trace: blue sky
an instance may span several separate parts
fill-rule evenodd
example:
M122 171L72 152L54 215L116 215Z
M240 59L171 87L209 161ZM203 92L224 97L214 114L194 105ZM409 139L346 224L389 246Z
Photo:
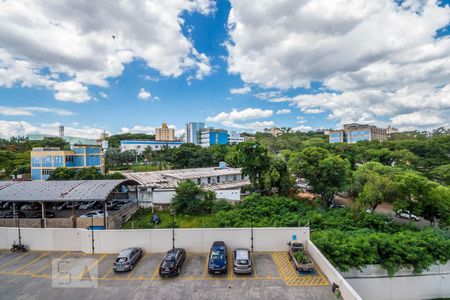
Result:
M170 124L181 134L185 123L191 121L204 121L211 126L240 131L253 131L272 126L288 126L302 131L340 126L344 123L354 121L376 124L382 126L393 125L402 129L429 129L449 124L450 100L449 67L450 35L448 2L422 4L415 1L379 4L368 1L364 4L346 3L342 7L326 5L326 1L299 2L287 1L278 3L262 1L256 5L250 1L199 1L191 3L179 0L165 4L149 1L140 7L130 4L103 10L107 3L100 1L91 7L85 5L24 3L18 6L9 1L0 4L0 26L5 29L0 34L0 137L41 132L56 133L58 124L65 124L67 134L92 137L105 130L112 134L123 132L151 132L163 122ZM24 7L34 6L35 15L30 14ZM22 24L17 20L28 20L33 26ZM322 10L327 10L330 18L323 18ZM79 17L87 8L89 12L84 19ZM412 26L417 29L413 32L404 32ZM65 13L70 8L73 15Z

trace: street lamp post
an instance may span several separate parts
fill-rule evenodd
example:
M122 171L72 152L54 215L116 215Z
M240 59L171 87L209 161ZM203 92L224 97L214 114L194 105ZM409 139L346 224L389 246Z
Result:
M170 212L170 213L172 216L172 248L174 251L175 247L175 230L174 232L175 224L175 213L172 209Z
M253 243L254 239L253 226L253 215L252 213L250 217L251 227L251 252L253 253L254 244Z
M91 216L91 234L92 250L92 254L94 254L95 250L94 232L94 227L93 216Z
M21 237L20 222L20 218L19 218L16 206L16 204L17 203L13 202L13 214L16 220L16 225L18 229L18 233L19 245L22 245L21 241Z

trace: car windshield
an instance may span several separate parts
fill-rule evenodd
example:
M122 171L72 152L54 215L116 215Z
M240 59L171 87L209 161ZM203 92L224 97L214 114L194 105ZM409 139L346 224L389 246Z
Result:
M214 262L222 261L224 258L224 253L215 251L214 250L211 254L211 260Z
M118 257L116 260L117 263L123 263L127 261L127 258L125 257Z
M169 260L164 260L162 263L162 267L164 268L171 267L175 264L175 260L173 259L167 259Z
M248 265L249 263L249 261L245 259L238 259L237 262L237 264L244 265Z

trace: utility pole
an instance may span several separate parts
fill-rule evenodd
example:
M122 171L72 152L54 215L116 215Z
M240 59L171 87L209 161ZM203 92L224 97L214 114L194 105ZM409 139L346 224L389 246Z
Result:
M91 216L91 233L92 249L92 254L94 254L95 250L94 235L94 227L93 216Z
M172 210L171 212L172 218L172 248L174 251L175 247L175 234L174 230L175 226L175 214Z
M13 202L13 214L15 218L16 222L16 225L18 229L18 233L19 245L22 245L21 241L21 237L20 222L19 216L16 208L16 204L17 203Z
M252 213L250 217L251 227L251 251L253 254L254 245L253 241L254 241L253 224L253 217Z

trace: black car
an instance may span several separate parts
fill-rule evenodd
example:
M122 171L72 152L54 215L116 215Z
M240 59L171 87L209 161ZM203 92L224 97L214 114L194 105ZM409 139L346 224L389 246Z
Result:
M208 265L208 272L211 274L219 274L223 273L225 274L227 273L228 263L228 255L227 248L226 244L222 241L215 241L212 246L210 251Z
M3 218L15 218L15 216L13 212L14 211L9 211L11 212L6 213L1 216ZM26 218L26 214L25 213L21 211L17 211L18 217L21 218Z
M168 251L166 253L160 265L159 271L159 275L162 277L176 276L180 274L181 270L186 258L186 254L185 249L180 248L176 248Z
M41 218L42 216L42 212L36 212L34 213L33 213L27 216L27 218ZM55 213L51 211L45 211L45 218L53 218L55 217Z
M113 271L116 272L128 271L132 271L134 267L137 262L141 257L143 252L141 248L128 248L126 249L121 251L115 261L113 265Z

